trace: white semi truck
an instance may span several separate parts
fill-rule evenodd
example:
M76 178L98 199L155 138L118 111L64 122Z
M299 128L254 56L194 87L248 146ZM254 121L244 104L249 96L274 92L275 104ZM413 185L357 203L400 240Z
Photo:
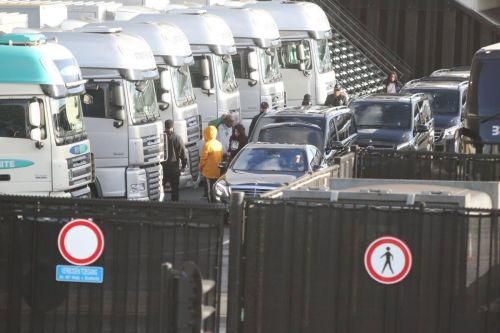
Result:
M194 58L194 65L190 67L193 86L198 105L198 109L202 119L203 127L206 127L208 123L220 117L225 113L231 114L236 121L240 121L240 96L234 72L231 56L236 54L235 42L230 29L222 19L203 10L197 9L178 9L162 14L139 14L131 20L138 22L164 22L176 25L185 33L188 38Z
M244 6L250 8L262 8L271 14L279 28L282 45L278 56L282 69L283 79L287 96L287 103L292 105L300 104L305 93L311 94L311 100L317 104L323 104L328 94L332 93L336 82L335 75L331 58L330 41L332 34L328 20L325 13L318 5L308 2L257 1Z
M94 175L93 159L90 150L90 145L84 125L80 101L80 96L85 92L84 83L77 61L71 52L61 45L47 42L46 36L39 34L2 34L0 38L0 193L66 197L90 197L89 184L93 181Z
M231 30L236 43L237 53L232 58L236 80L238 84L240 93L242 121L247 130L253 116L259 113L259 106L261 102L267 102L271 108L282 108L285 104L284 86L278 60L279 48L281 44L279 31L271 15L265 11L260 9L216 6L205 7L209 13L219 16L227 23Z
M85 122L95 155L96 175L94 194L100 197L122 197L139 200L159 200L163 194L162 181L162 172L160 163L164 158L163 125L159 119L159 112L153 80L159 77L154 57L148 44L139 36L123 33L119 28L90 27L84 32L46 32L46 36L55 37L63 45L70 49L78 60L84 78L88 80L86 87L87 92L83 99L83 110Z
M186 36L178 27L164 23L141 23L124 21L118 22L108 21L101 23L94 23L86 25L86 27L95 27L104 25L110 27L120 27L124 32L133 33L143 38L152 49L160 76L154 80L157 96L157 101L164 106L160 113L160 118L163 123L168 119L173 119L175 133L182 137L189 154L187 170L181 174L180 187L196 185L199 179L199 159L198 146L201 139L201 122L191 81L189 66L194 63L189 42Z

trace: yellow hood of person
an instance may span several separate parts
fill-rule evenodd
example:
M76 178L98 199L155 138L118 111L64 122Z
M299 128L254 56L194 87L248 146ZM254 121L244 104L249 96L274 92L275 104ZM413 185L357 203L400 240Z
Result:
M199 168L203 176L207 178L214 179L218 178L220 175L219 163L222 161L223 155L223 148L221 143L216 139L217 133L217 129L213 126L208 126L204 131L204 138L205 142L200 158Z

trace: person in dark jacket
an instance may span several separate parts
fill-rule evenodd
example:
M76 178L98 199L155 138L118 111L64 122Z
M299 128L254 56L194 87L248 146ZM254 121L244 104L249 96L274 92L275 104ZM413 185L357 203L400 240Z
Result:
M229 161L231 161L242 148L248 143L248 139L245 134L245 129L243 125L241 124L237 124L237 125L233 127L233 132L231 138L230 136L229 151L228 149L229 157Z
M386 92L389 93L399 93L403 85L398 79L397 73L395 72L390 72L387 79L385 81Z
M332 107L341 106L346 106L347 104L347 98L346 94L342 92L340 87L337 85L335 85L333 94L328 95L325 101L324 105L327 106L334 106Z
M301 106L311 106L312 104L311 99L311 95L309 94L305 94L302 101Z
M174 123L172 120L165 120L165 160L162 164L163 170L163 186L165 187L166 183L169 182L171 189L171 201L179 201L179 187L180 173L184 171L187 165L186 149L183 141L181 137L175 134L173 129Z
M260 107L260 113L254 116L249 127L249 136L251 135L255 126L255 125L260 117L265 113L267 112L269 108L269 104L268 103L264 101L265 102L261 102Z

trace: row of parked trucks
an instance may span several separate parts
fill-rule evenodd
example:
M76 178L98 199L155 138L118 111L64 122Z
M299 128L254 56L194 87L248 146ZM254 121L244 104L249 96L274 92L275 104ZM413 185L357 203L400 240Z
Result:
M331 32L325 13L316 5L309 3L249 3L229 2L223 5L189 7L181 4L167 6L161 11L143 7L120 7L113 3L104 6L114 9L113 16L94 10L94 20L82 16L86 8L98 8L105 3L11 1L0 1L0 10L10 25L0 25L0 31L14 32L2 36L0 57L5 70L0 72L0 81L5 87L1 93L0 131L7 131L15 123L24 130L1 135L2 147L0 151L0 192L39 195L118 197L142 200L159 200L163 192L161 162L164 158L163 124L166 119L175 119L175 130L185 141L189 154L189 167L181 177L181 185L195 185L199 179L198 162L202 128L212 121L228 113L247 127L263 101L276 108L299 103L307 92L316 103L322 103L335 84L335 77L330 58L329 39ZM44 54L31 64L34 77L23 75L27 60L17 54ZM47 79L56 83L42 83L35 73L42 74L45 70ZM69 60L59 60L60 54L66 54ZM32 115L40 112L40 124ZM20 26L13 27L14 17Z

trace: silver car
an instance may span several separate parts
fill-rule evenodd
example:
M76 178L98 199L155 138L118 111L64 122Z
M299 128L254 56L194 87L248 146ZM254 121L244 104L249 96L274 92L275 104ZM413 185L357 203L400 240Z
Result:
M252 143L250 143L242 149L230 164L225 175L221 176L214 186L216 199L221 202L228 202L232 191L240 191L244 192L246 196L254 197L290 182L303 175L320 169L324 167L323 155L321 151L313 145L299 144Z

